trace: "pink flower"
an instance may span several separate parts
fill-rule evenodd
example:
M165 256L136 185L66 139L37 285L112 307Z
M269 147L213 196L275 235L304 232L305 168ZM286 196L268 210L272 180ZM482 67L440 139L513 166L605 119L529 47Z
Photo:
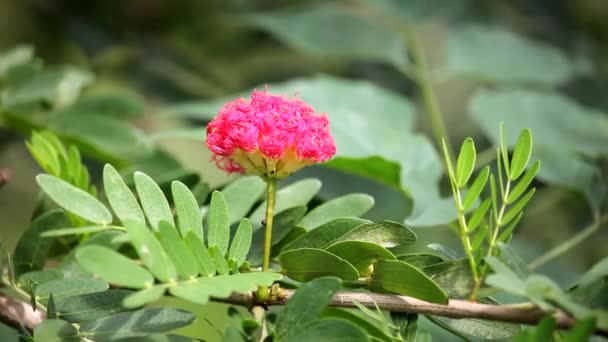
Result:
M326 115L317 115L311 107L298 98L290 99L270 94L267 90L257 91L252 92L250 101L240 98L225 104L220 110L217 116L207 127L207 145L214 154L212 159L219 168L228 172L251 173L266 177L282 178L307 165L326 161L336 154L336 147L329 128L329 121Z

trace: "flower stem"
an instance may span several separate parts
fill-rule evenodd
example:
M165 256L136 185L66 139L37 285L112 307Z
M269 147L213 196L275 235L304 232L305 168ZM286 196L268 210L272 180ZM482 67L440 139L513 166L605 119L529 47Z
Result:
M272 237L273 215L276 197L276 178L266 178L267 186L267 202L265 224L264 252L263 261L263 271L268 271L270 267L270 261L272 245ZM266 287L259 287L257 294L257 300L260 302L264 302L269 299L269 289Z
M270 258L272 246L272 237L273 215L275 205L276 193L276 178L267 178L267 197L266 218L265 231L264 248L263 271L268 271L270 264Z

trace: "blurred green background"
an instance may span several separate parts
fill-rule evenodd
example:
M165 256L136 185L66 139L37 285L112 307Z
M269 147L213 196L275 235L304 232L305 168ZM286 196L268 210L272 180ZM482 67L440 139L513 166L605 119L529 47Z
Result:
M47 65L74 65L95 73L95 81L85 89L85 94L124 93L138 100L142 112L129 121L153 137L154 143L215 189L231 180L209 162L209 154L203 142L205 120L213 116L213 100L249 92L256 86L302 78L305 85L298 89L285 88L290 94L299 90L305 100L316 87L305 81L326 73L347 80L367 80L402 97L412 103L412 132L403 132L403 141L388 141L402 137L398 134L386 136L387 141L374 140L374 136L355 136L381 151L391 144L407 149L408 138L415 132L432 136L432 129L415 83L407 75L406 49L390 40L379 41L366 26L354 25L342 17L360 9L361 1L327 1L166 0L88 1L64 0L0 0L0 53L20 44L31 44ZM410 26L426 55L451 142L457 146L466 136L473 136L480 152L491 147L498 134L498 126L478 118L488 110L509 127L518 127L518 122L538 124L543 129L532 132L551 149L543 168L547 170L516 234L515 245L528 260L573 235L592 222L592 212L605 212L604 187L608 172L608 76L608 2L601 0L420 1L394 0L375 3L381 12L384 4ZM27 226L39 194L33 178L40 171L23 144L28 132L0 122L0 166L13 174L9 184L0 189L0 238L11 249ZM372 218L405 219L413 208L397 191L357 177L344 180L344 176L315 166L294 177L319 176L325 180L323 199L348 191L371 192L378 202ZM607 232L600 229L593 237L542 270L567 285L578 274L606 254ZM424 182L427 152L418 150L402 164L401 183L413 190ZM423 225L415 231L421 236L421 246L438 241L458 250L460 241L443 226ZM329 112L345 102L356 102L358 94L328 94L322 102L328 107L315 109ZM481 92L499 89L514 96L513 101L486 103L482 99L470 100ZM577 104L571 108L559 101L535 103L533 92L551 92ZM391 106L368 113L373 121L392 121ZM225 322L221 319L210 324L199 320L209 334L217 337ZM93 177L99 179L100 158L87 158ZM218 315L206 313L225 311L225 306L213 304L202 311L212 320ZM417 195L429 189L419 186L422 190L414 191L414 213L426 208L416 207ZM449 195L445 182L438 182L441 196ZM319 37L310 26L318 25L326 33ZM174 134L160 134L186 128L180 139ZM508 31L523 41L501 36Z

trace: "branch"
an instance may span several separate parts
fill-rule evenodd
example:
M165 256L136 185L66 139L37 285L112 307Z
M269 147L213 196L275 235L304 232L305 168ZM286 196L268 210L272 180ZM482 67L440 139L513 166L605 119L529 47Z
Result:
M44 320L45 316L44 312L41 310L34 311L30 303L23 302L0 294L0 321L5 323L10 326L17 328L19 330L26 329L31 332Z
M330 306L350 308L355 308L355 301L370 309L380 308L392 312L421 314L454 318L473 318L530 325L536 325L548 313L530 303L516 306L485 304L463 300L451 299L447 305L432 303L407 296L356 292L338 292L330 301ZM249 294L235 294L225 299L214 298L215 301L238 305L251 306L255 303L255 298ZM552 314L559 328L571 329L577 321L562 310L557 310ZM281 289L279 295L265 302L265 306L284 305L294 294L296 290L286 289ZM596 334L608 337L608 330L597 329Z

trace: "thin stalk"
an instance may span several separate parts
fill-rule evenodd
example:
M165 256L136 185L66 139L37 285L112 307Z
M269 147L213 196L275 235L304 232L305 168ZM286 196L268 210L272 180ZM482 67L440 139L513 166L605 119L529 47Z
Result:
M507 178L505 188L503 193L501 186L502 200L501 205L491 239L489 245L487 256L492 256L494 248L496 247L496 240L498 236L499 231L502 226L502 220L504 217L505 211L507 206L506 202L511 190L511 180ZM499 168L498 172L500 173L501 171Z
M267 271L269 270L272 245L272 237L273 215L275 205L276 195L276 178L267 178L267 197L266 218L264 248L263 271Z
M460 235L464 250L468 258L471 271L474 283L474 286L471 292L470 296L470 300L474 301L481 286L481 279L479 275L473 253L472 245L471 244L468 229L468 225L466 219L466 214L463 209L462 198L460 191L452 182L452 190L455 195L455 199L457 210L457 216L459 224L460 230Z
M608 222L608 214L604 214L602 217L596 216L593 222L573 236L569 239L533 260L528 266L532 270L536 269L542 266L556 258L566 253L597 232L602 224Z
M455 158L454 151L451 145L444 120L442 115L437 97L431 81L424 51L419 45L415 34L405 24L398 25L405 37L406 43L414 65L413 71L403 69L400 71L409 77L413 72L413 78L420 90L425 111L429 118L435 141L438 148L442 147L442 139L445 139L449 155L453 161Z
M265 224L264 250L262 271L268 271L270 267L270 261L272 245L272 237L273 215L276 198L276 178L266 178L267 186L267 202ZM258 289L257 296L259 301L263 302L269 299L269 289L266 287L261 287Z

